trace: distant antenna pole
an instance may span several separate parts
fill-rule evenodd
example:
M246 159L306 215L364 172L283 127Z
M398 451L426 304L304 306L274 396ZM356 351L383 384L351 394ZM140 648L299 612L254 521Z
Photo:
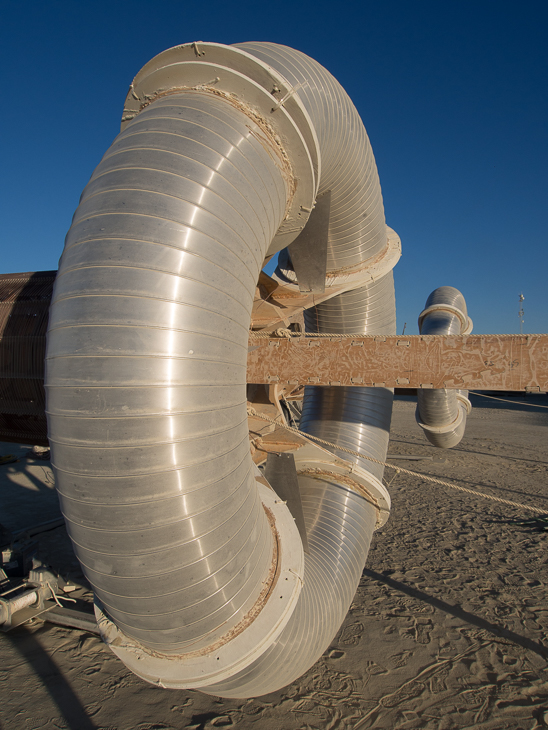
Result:
M402 333L402 335L404 335L407 323L405 321Z
M520 334L524 334L523 333L524 311L522 302L524 301L524 295L520 292L519 299L519 307L518 316L520 320Z

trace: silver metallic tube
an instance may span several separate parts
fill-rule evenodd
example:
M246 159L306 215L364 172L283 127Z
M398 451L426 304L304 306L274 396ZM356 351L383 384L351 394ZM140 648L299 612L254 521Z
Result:
M280 688L297 678L319 658L336 634L353 598L363 570L375 524L372 506L335 479L300 474L299 480L310 552L305 558L304 584L297 608L281 635L265 654L231 680L208 687L207 692L226 697L257 696ZM322 175L319 191L332 190L328 251L328 271L335 272L350 266L362 265L385 249L387 238L379 181L372 152L362 121L344 90L328 72L313 60L294 50L272 44L245 43L239 46L272 65L296 86L302 85L298 93L309 113L317 131L322 158ZM301 428L307 432L382 460L386 458L393 394L389 389L365 388L309 388L305 390ZM319 332L395 334L395 302L392 272L378 281L340 295L305 313L306 330ZM356 458L361 467L380 480L383 469L369 461ZM352 459L344 452L341 458Z
M364 499L336 482L320 478L304 477L300 475L299 481L310 554L305 557L305 570L302 589L296 609L282 634L258 660L225 682L205 688L205 692L224 697L244 697L264 695L285 686L309 669L330 644L346 615L362 573L375 525L375 513Z
M271 565L274 540L251 473L246 410L246 369L248 329L255 285L264 255L285 213L287 185L261 131L244 112L214 94L189 92L162 97L143 110L114 141L86 187L67 238L55 286L48 333L46 380L49 435L61 506L76 553L104 609L126 635L154 650L169 653L196 650L227 633L255 604Z
M471 411L471 404L467 397L468 391L462 390L434 389L436 390L419 390L417 394L417 407L416 418L426 437L434 446L442 448L452 448L460 442L465 432L467 414ZM453 287L443 286L433 291L428 298L424 309L419 318L419 330L421 334L438 335L460 335L471 331L471 321L468 317L466 304L462 293Z
M225 682L207 687L206 692L225 697L259 696L278 689L293 681L316 662L332 641L347 613L363 571L375 525L375 512L369 503L334 478L301 474L299 480L310 554L305 556L304 584L296 610L278 640L257 660L243 671ZM306 387L300 429L381 460L385 460L388 443L393 392L387 388ZM393 278L391 273L361 293L364 303L360 308L361 328L375 309L375 304L388 295L389 303L377 323L380 331L395 329ZM364 459L356 459L360 466L378 479L382 479L383 468ZM331 310L337 310L341 305L340 296L329 300L316 311L332 303ZM350 332L359 331L358 322L352 319L347 324ZM347 453L341 453L342 458L353 460ZM344 332L343 322L339 320L340 332Z
M320 64L299 51L278 44L253 42L236 45L271 65L291 83L309 114L317 134L321 153L322 171L318 194L331 190L331 201L327 264L327 271L332 274L348 268L362 265L378 256L386 248L387 238L381 189L374 157L364 125L352 101L337 80Z
M255 285L265 253L283 220L288 228L288 207L306 186L287 173L300 160L285 160L279 137L222 86L233 82L262 100L266 89L269 113L286 113L271 95L269 70L261 65L252 82L244 77L250 58L237 58L232 67L211 71L209 58L232 54L213 44L204 51L197 47L178 62L175 49L164 67L152 65L144 76L142 97L132 85L128 122L99 165L83 195L67 238L54 293L48 336L46 380L49 434L62 508L76 552L106 615L131 639L151 651L155 664L182 654L201 660L201 650L238 631L243 617L251 616L272 569L273 536L255 486L248 444L245 391L248 328ZM294 680L317 660L341 626L359 581L376 521L375 507L334 476L302 473L300 481L310 552L305 561L303 587L290 619L259 657L216 682L196 684L205 692L228 697L251 697L274 691ZM313 133L295 132L294 141L318 139L322 173L320 191L332 190L328 267L330 273L364 268L384 251L387 239L378 175L365 130L351 100L328 72L303 54L274 44L243 44L237 47L272 66L303 105ZM354 445L358 452L384 458L390 419L391 391L370 389L320 393L308 390L303 422L310 433L326 428L338 443ZM311 313L326 330L391 333L395 329L392 275L325 303ZM165 96L164 85L184 67L198 82ZM383 473L360 460L373 481ZM165 686L178 686L174 671ZM161 89L146 86L157 79Z
M306 432L384 462L388 446L393 395L393 391L386 388L310 387L305 389L301 427ZM390 271L386 276L374 283L337 296L304 313L307 331L349 334L395 334L396 325L393 275ZM383 467L372 462L339 452L339 457L355 461L380 480L384 471Z

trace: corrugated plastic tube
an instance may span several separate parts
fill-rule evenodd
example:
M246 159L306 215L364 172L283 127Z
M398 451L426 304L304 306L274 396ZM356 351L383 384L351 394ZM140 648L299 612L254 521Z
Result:
M416 418L426 437L435 446L441 448L452 448L462 441L465 430L467 416L472 408L466 390L430 389L422 389L417 392L417 407ZM431 293L419 318L419 330L421 334L434 335L457 335L469 333L472 327L471 321L467 315L467 309L464 297L460 291L453 287L444 286L438 288Z
M207 648L229 633L256 604L271 568L274 538L258 494L249 449L245 391L248 331L256 282L266 252L283 219L290 191L283 165L247 111L220 95L196 88L150 100L114 141L85 189L68 234L52 299L46 361L47 416L52 457L62 509L76 553L104 611L128 639L166 659ZM316 661L336 634L352 600L364 565L375 524L375 510L365 499L338 483L300 477L310 554L306 556L303 588L289 623L261 656L226 680L199 689L223 697L252 697L272 692L294 680ZM320 65L296 51L271 44L243 44L238 47L270 64L292 84L307 83L297 91L316 129L322 161L321 190L332 190L329 270L374 260L387 242L377 170L361 120L341 86ZM390 421L391 393L383 389L341 389L337 399L333 389L307 392L303 420L310 433L324 429L340 443L383 459ZM393 277L389 274L358 292L341 295L309 314L324 326L390 334L394 328Z

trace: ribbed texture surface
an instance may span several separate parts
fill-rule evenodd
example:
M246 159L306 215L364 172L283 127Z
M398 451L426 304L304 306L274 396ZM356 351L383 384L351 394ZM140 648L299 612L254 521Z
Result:
M226 697L256 696L274 691L293 681L317 661L337 633L350 605L362 573L375 524L375 512L367 502L341 485L300 476L299 481L311 554L305 556L304 583L297 608L281 635L267 652L246 669L225 682L205 688L207 692ZM271 44L241 44L241 48L256 55L273 66L294 84L307 82L298 93L311 117L319 137L322 162L322 175L319 191L332 190L331 215L329 233L328 271L363 263L386 247L386 231L379 183L373 156L361 119L342 88L324 68L299 52ZM302 430L385 460L390 424L392 392L386 389L318 388L306 388L301 425ZM395 334L395 305L393 279L391 272L381 280L358 290L338 296L305 313L307 330ZM360 465L380 477L383 470L371 466L371 462L360 460Z
M162 98L145 109L113 142L85 190L66 241L54 293L48 336L46 381L49 433L61 504L75 551L95 592L111 618L128 635L157 650L171 652L204 646L230 630L256 602L272 560L272 536L251 473L246 410L246 368L248 329L254 289L265 252L284 215L286 187L275 161L258 140L263 136L248 117L224 100L208 93L186 93Z
M258 696L272 692L288 684L310 668L311 664L319 658L332 640L348 611L363 570L375 524L375 514L368 503L357 495L333 483L301 476L299 480L310 552L305 561L304 584L296 610L279 638L258 660L226 682L205 688L208 693L225 697L239 697Z
M392 390L382 388L306 387L301 422L301 429L313 435L380 460L385 460L388 445L393 395ZM396 325L394 287L392 271L383 278L359 289L339 295L312 309L305 312L305 323L307 331L316 332L379 334L395 335ZM361 466L381 480L384 468L366 460L361 460L339 451L340 458L359 461Z
M313 122L318 137L322 164L322 172L318 194L331 190L331 204L328 246L327 271L332 272L351 266L355 266L375 257L385 249L387 242L383 204L377 169L369 140L362 121L351 100L337 80L316 61L294 49L270 43L242 43L237 46L267 63L283 75L293 86L304 84L297 92Z
M457 398L458 391L466 397L469 392L464 390L417 390L417 418L423 424L436 427L447 426L455 421L459 414L459 409L463 410L463 418L458 427L445 433L435 433L425 430L425 436L433 445L442 448L452 448L460 442L464 434L466 423L466 410L464 406ZM421 334L436 335L461 335L461 321L457 315L444 310L430 312L423 318L420 328ZM460 291L453 287L444 286L438 288L431 293L426 302L425 309L433 305L444 304L457 308L466 316L467 310L464 298Z

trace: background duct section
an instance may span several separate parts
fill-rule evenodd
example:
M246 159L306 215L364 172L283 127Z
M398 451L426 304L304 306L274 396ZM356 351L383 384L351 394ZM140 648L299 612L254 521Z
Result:
M353 103L339 82L320 64L299 51L273 43L243 43L236 46L269 64L291 83L310 116L318 138L321 156L321 177L318 195L331 190L331 202L327 262L327 272L332 274L348 267L359 267L370 259L376 258L387 246L387 238L381 190L373 152L363 123Z
M422 427L426 437L434 446L442 448L451 448L457 445L464 435L469 404L467 390L457 390L439 389L431 390L419 389L417 393L417 421ZM419 319L420 333L428 335L461 335L463 328L461 318L449 310L440 309L431 311ZM437 305L448 305L457 309L462 313L463 319L467 322L467 309L464 297L456 288L445 286L432 291L426 302L425 309ZM450 427L455 422L455 428Z

